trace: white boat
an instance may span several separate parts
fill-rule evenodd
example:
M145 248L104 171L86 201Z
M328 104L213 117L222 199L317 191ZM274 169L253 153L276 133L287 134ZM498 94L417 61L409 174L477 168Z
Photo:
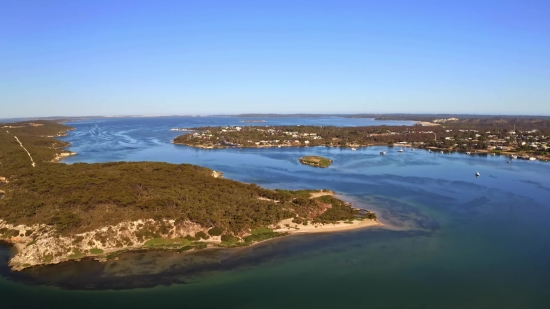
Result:
M403 151L405 150L402 149L398 150L398 152L405 152Z
M466 152L467 155L470 155L472 153L470 152Z
M538 160L534 157L530 157L529 160L531 161L533 161Z
M445 152L441 151L439 152L442 154Z
M477 177L481 176L480 175L479 171L478 173L477 171L475 175L477 176L475 177Z
M352 146L351 150L354 151L357 149L353 147Z
M386 152L382 151L381 153L380 151L380 155L386 155Z

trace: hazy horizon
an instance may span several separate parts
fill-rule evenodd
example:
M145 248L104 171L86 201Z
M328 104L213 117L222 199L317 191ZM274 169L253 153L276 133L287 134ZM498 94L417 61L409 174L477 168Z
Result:
M509 114L487 114L465 113L458 114L448 113L368 113L363 113L250 113L228 114L220 114L216 113L208 114L154 114L134 115L130 114L116 115L62 115L40 116L30 116L18 117L0 118L1 121L8 120L31 119L50 119L73 118L92 118L96 117L107 118L127 118L168 117L255 117L255 116L268 118L273 115L282 116L292 116L296 115L311 116L335 116L333 117L356 115L386 115L419 116L464 116L469 117L473 116L486 117L515 117L550 117L550 115Z

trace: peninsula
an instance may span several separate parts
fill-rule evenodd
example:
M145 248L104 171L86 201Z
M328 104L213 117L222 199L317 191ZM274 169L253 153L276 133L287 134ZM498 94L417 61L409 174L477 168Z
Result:
M521 128L529 128L529 123L535 129L517 129L513 126L507 128L507 123L490 125L485 121L460 121L455 118L449 119L435 119L434 122L441 124L436 126L424 126L420 124L412 126L374 126L352 127L316 126L247 126L203 127L195 128L188 133L176 137L173 143L208 149L236 147L249 148L276 147L304 147L319 146L352 148L365 147L374 145L405 146L449 152L480 153L499 153L526 159L550 160L550 121L542 120L527 123L521 122Z
M331 231L377 225L376 214L362 209L357 209L335 197L331 190L272 190L223 178L219 172L193 165L152 162L117 162L92 164L80 163L71 164L55 163L60 157L73 154L63 149L70 144L54 139L72 128L50 121L24 122L0 124L0 240L14 245L19 252L8 262L14 270L45 264L57 263L89 256L102 260L113 258L120 252L146 249L183 251L216 246L229 247L244 246L268 239L294 233Z

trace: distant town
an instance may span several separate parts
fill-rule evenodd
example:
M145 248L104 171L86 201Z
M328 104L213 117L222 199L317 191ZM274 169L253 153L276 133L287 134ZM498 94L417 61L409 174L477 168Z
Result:
M462 152L471 154L478 153L500 153L507 154L515 158L534 160L549 160L550 133L540 129L518 130L514 128L496 128L484 129L462 128L458 126L449 127L442 125L425 126L421 125L413 126L379 126L357 127L309 126L244 126L204 127L184 130L192 132L177 137L173 143L209 149L235 147L306 147L317 146L354 148L376 145L411 147L448 152ZM438 123L443 124L447 122L439 119Z

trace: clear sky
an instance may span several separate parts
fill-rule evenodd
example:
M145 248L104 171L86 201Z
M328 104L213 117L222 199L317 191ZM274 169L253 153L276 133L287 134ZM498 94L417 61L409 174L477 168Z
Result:
M427 113L550 114L550 0L500 0L412 1L408 0L314 1L284 0L224 1L99 1L53 1L0 0L0 118L63 115L133 115L248 113Z

